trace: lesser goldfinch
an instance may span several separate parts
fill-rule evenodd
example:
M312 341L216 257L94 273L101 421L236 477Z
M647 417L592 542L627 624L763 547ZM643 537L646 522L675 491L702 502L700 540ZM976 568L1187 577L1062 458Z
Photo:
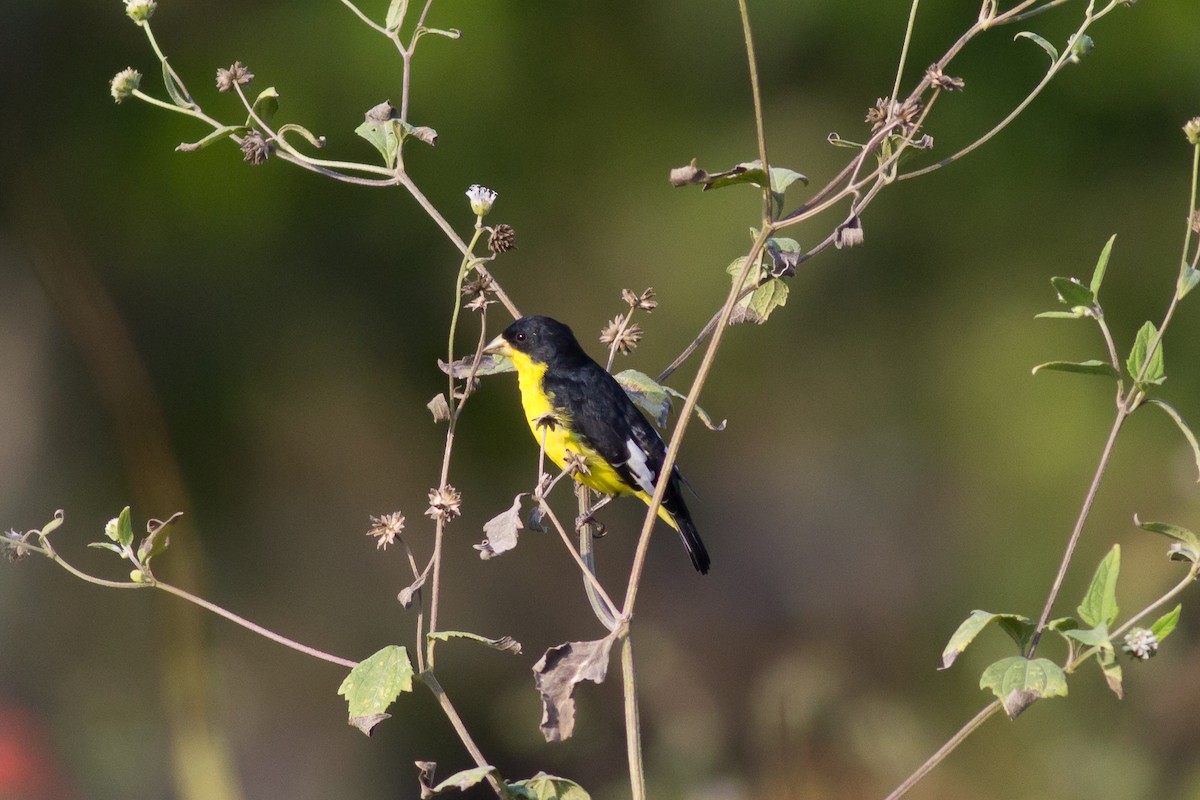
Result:
M586 470L576 473L576 479L598 492L612 496L631 493L648 504L657 487L666 453L665 443L614 378L584 351L568 326L545 316L525 316L514 322L484 350L509 357L516 368L524 413L537 442L545 438L545 454L562 469L570 452L582 459ZM711 562L682 496L680 471L673 466L658 515L678 532L696 570L707 574Z

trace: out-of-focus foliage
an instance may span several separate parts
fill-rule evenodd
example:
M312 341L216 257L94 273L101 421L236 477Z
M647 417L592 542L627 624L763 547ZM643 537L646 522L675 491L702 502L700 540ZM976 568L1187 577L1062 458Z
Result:
M953 168L895 187L864 216L865 247L828 253L801 266L767 325L731 329L702 404L727 430L691 429L680 463L699 496L691 505L715 564L703 581L680 564L673 535L656 537L637 615L648 777L655 798L854 797L883 795L986 701L977 674L1007 652L1002 636L978 641L949 672L935 672L944 642L973 607L1038 613L1105 434L1112 399L1103 381L1029 374L1033 364L1097 353L1093 330L1033 321L1052 275L1084 275L1113 231L1121 238L1105 278L1105 314L1124 353L1174 289L1190 156L1178 128L1200 111L1196 5L1189 0L1140 3L1094 31L1095 48L997 139ZM362 536L371 515L402 507L415 520L435 479L443 437L424 405L446 385L439 368L458 257L406 194L337 185L273 161L252 169L229 143L176 154L204 131L136 103L113 104L106 81L127 65L147 72L156 65L118 3L16 1L0 31L5 140L0 159L0 524L34 528L65 507L57 548L76 537L79 563L102 569L104 553L81 550L124 505L164 519L160 487L177 467L189 514L154 571L180 574L204 595L267 626L346 657L363 658L412 630L395 594L409 584L401 555ZM621 307L620 290L653 285L659 301L638 351L615 364L656 376L715 310L760 209L749 187L707 193L671 189L668 170L689 161L735 165L756 156L735 5L437 2L429 24L464 31L461 40L431 38L415 60L411 123L437 129L438 145L405 151L407 168L460 230L473 223L461 193L477 181L501 192L493 217L516 228L521 245L496 266L521 309L566 319L603 356L596 334ZM417 760L436 760L448 776L470 765L434 703L414 693L369 740L346 726L339 668L306 659L209 617L202 621L203 659L182 660L165 644L182 623L172 598L88 587L39 562L0 570L0 742L19 742L30 781L78 798L171 796L178 719L166 710L187 686L211 697L186 716L221 730L245 797L414 796ZM574 569L553 537L526 531L517 550L483 562L471 544L535 475L536 457L504 374L487 378L462 419L452 483L464 490L463 516L450 526L442 614L447 627L521 640L524 657L466 648L440 650L439 675L486 752L505 775L566 774L599 798L622 797L624 746L618 685L580 685L574 739L544 744L531 664L551 644L599 637ZM1152 662L1127 666L1121 702L1095 673L1072 678L1071 696L989 724L912 796L968 798L1192 798L1200 789L1196 626L1185 595L1179 632ZM154 28L190 89L214 107L236 100L209 87L216 68L240 59L281 96L278 114L329 138L328 155L370 159L375 152L354 133L364 110L400 93L398 59L337 1L163 3ZM846 161L826 134L865 139L864 112L889 91L908 4L753 2L771 157L822 183ZM1133 528L1133 511L1196 528L1200 510L1191 451L1163 415L1146 415L1128 428L1081 546L1080 565L1122 543L1122 605L1156 596L1165 583L1160 542ZM940 158L1002 117L1044 69L1044 54L1002 31L962 57L965 91L944 97L928 126ZM74 298L99 315L114 311L143 361L173 462L151 459L108 411L134 400L106 393L76 334L89 320L63 316L61 275L84 275ZM1171 402L1187 420L1200 420L1200 317L1186 303L1169 334ZM909 65L917 76L975 16L976 4L923 3ZM630 557L641 504L616 501L600 514L611 533L598 543L600 575L615 582ZM1091 575L1084 565L1069 575L1062 608L1083 595Z

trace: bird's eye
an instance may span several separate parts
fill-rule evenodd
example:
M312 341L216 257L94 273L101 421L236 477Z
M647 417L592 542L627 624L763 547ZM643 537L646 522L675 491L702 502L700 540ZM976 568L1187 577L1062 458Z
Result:
M526 333L521 332L516 333L514 338L519 342L523 342L527 339Z

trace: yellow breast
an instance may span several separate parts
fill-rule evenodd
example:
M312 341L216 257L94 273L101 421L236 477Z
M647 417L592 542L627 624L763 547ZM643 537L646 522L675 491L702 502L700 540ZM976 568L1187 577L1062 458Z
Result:
M618 494L635 493L603 459L571 430L571 420L565 409L555 406L553 397L543 389L543 380L547 367L546 363L536 363L526 354L515 350L509 354L516 368L524 412L535 440L541 443L544 437L546 455L561 469L564 465L569 452L577 453L584 458L589 474L579 478L586 486L606 494ZM553 424L540 426L537 422L548 416L553 417Z

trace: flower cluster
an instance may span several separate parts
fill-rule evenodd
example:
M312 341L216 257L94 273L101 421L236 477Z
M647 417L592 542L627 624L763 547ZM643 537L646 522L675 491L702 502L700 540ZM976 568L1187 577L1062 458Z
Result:
M110 81L110 91L115 102L119 104L130 97L139 87L142 76L140 72L130 67L117 73Z
M1154 656L1158 648L1158 638L1152 631L1142 628L1135 628L1124 636L1123 651L1135 658L1144 661Z

